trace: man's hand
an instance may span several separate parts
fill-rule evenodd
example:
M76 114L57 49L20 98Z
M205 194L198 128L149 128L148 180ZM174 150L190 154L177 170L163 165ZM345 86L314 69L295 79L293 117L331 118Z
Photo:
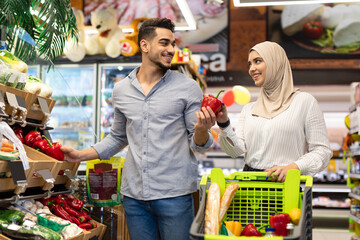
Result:
M62 146L61 149L63 151L64 155L64 160L70 162L76 163L77 162L95 159L98 159L99 157L98 153L96 152L94 148L90 147L92 148L85 149L80 151L69 147Z
M197 119L197 123L195 124L194 139L195 143L199 146L201 146L205 145L208 140L209 135L208 134L208 130L215 125L216 120L216 116L215 114L210 107L203 107L200 112L196 112Z
M285 181L288 170L293 169L299 169L296 163L292 163L286 166L278 166L265 170L265 172L269 173L267 174L267 178L271 176L272 173L272 181L283 182Z

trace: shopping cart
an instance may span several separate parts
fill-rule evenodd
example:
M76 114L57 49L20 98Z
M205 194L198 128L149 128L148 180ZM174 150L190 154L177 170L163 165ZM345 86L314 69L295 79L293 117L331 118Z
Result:
M190 238L193 240L203 239L208 240L230 240L253 239L269 239L264 237L240 237L217 235L204 235L204 228L206 201L206 193L212 182L218 183L222 194L228 184L234 182L238 183L239 188L227 212L225 217L228 222L232 220L239 221L244 228L248 223L252 223L256 228L269 224L269 218L276 213L289 213L292 208L298 208L302 209L301 218L299 224L295 227L293 232L290 236L282 237L274 237L274 239L291 239L312 240L312 177L306 176L300 176L300 171L296 170L289 170L285 182L281 183L266 180L267 172L236 172L228 176L224 176L222 170L214 168L211 173L202 177L200 184L200 204L198 212L192 224L190 231ZM305 182L303 193L300 189L300 182ZM264 235L264 228L260 230Z

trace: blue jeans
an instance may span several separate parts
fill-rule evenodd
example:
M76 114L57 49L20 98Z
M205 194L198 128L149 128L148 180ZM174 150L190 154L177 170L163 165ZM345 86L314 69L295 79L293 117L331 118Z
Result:
M127 225L131 240L185 240L189 239L189 234L191 225L194 218L194 207L192 194L172 198L168 198L156 200L144 201L138 200L124 196L123 202L126 218Z

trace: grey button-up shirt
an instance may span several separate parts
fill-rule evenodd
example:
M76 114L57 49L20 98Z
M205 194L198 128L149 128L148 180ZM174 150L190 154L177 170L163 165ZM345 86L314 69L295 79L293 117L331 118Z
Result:
M111 129L111 133L100 142L93 146L99 155L101 159L108 159L124 148L129 145L122 173L121 186L121 194L140 200L150 200L180 196L194 192L197 188L198 166L193 151L203 152L210 147L213 141L213 136L209 132L209 139L204 146L197 146L193 141L194 126L197 121L195 112L200 110L203 94L197 83L183 74L168 70L158 83L153 87L146 97L136 76L139 68L135 68L127 77L116 84L113 91L114 122Z

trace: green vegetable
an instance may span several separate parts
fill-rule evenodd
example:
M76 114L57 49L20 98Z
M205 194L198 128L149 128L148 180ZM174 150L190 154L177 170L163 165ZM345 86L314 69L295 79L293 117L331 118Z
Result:
M8 222L5 220L1 220L0 218L0 229L7 229L8 225Z
M28 67L26 63L19 59L11 53L5 50L0 50L0 59L8 64L12 69L25 73L28 71Z
M0 209L0 220L4 220L8 222L9 223L22 223L23 221L24 213L20 211L14 210L4 209Z
M24 227L20 228L18 231L18 232L25 233L29 233L42 236L43 237L48 240L59 240L61 239L61 235L58 233L52 230L42 226L38 225L35 225L29 229Z

